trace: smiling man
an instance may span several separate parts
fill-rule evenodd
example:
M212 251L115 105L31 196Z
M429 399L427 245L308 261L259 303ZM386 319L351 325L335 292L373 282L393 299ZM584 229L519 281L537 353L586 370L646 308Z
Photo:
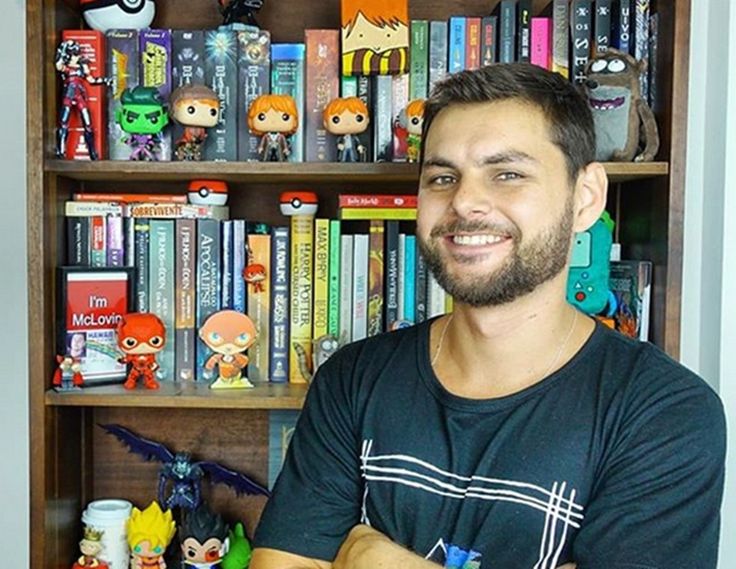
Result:
M716 567L725 446L725 424L720 400L704 382L650 344L634 342L596 323L566 303L566 284L573 234L588 228L600 217L606 202L607 178L602 165L594 162L595 140L592 118L584 100L565 79L534 66L515 63L455 74L436 87L426 105L417 228L422 253L440 284L455 298L453 314L347 346L320 368L308 396L281 475L258 529L252 569L335 568L476 569L712 568Z

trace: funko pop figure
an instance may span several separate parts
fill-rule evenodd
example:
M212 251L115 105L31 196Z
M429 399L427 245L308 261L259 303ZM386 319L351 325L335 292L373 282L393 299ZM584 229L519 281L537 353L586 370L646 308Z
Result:
M87 526L84 529L83 539L79 543L79 548L82 555L77 560L72 566L72 569L83 569L87 568L104 569L108 569L108 564L101 560L99 556L103 549L102 541L103 531L94 529Z
M158 161L162 138L161 133L168 122L168 115L157 88L153 87L136 86L132 89L125 89L121 96L121 106L116 111L115 119L125 133L130 134L122 140L132 148L130 160Z
M172 510L163 511L157 502L153 501L144 511L134 507L126 525L128 543L131 551L131 569L165 569L164 554L176 531L176 524L173 519Z
M243 388L253 387L252 383L242 375L242 371L247 366L249 359L244 353L256 340L257 332L253 321L246 315L234 310L222 310L211 315L199 330L199 336L209 349L216 353L205 362L205 376L208 380L213 374L214 367L218 366L218 376L216 380L210 387L214 389Z
M286 161L291 152L290 144L288 138L297 131L299 122L298 112L294 99L288 95L279 95L265 94L255 99L249 108L248 117L248 127L254 134L261 136L258 151L261 161L275 161L279 162Z
M84 384L84 379L81 370L81 364L80 359L69 354L64 356L57 355L56 359L58 366L54 373L52 380L53 387L58 391L67 391L79 389Z
M93 29L98 30L104 33L111 29L141 29L149 27L153 20L155 13L155 5L154 0L81 0L80 5L86 23Z
M360 141L357 135L366 131L370 121L368 110L364 102L358 97L334 98L325 108L323 112L323 124L325 129L332 134L337 136L338 162L366 162L366 148Z
M211 89L203 85L189 84L178 88L171 94L169 113L172 119L185 128L182 137L176 141L176 159L184 161L201 161L201 148L207 136L206 129L213 127L219 122L220 104L217 94Z
M407 162L418 162L421 150L422 130L424 118L424 99L414 99L406 108L407 149Z
M123 316L118 327L118 345L125 355L118 360L123 363L132 365L124 385L125 389L135 389L139 377L143 377L144 387L148 389L159 389L159 384L153 375L160 367L156 360L156 355L164 348L166 341L166 330L164 324L156 315L149 313L130 313Z
M228 527L220 515L212 513L203 503L187 514L179 529L179 538L181 545L181 555L183 568L194 567L200 569L212 569L221 567L221 562L228 549Z

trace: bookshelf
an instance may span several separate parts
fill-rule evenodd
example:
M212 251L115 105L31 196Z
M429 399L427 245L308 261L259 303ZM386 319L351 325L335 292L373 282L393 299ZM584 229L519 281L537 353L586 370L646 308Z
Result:
M278 195L284 189L313 189L320 195L322 212L335 212L338 192L412 192L417 180L417 166L408 164L312 164L70 162L53 159L54 133L57 118L58 86L52 58L62 29L81 27L79 0L27 0L28 183L29 377L31 436L31 563L34 568L68 566L77 553L81 512L87 502L101 497L123 497L143 506L154 496L158 464L144 463L97 427L97 423L119 423L160 440L174 449L191 451L195 457L224 462L266 482L268 463L268 413L270 409L299 409L307 390L300 386L261 386L248 392L214 393L206 389L170 385L155 393L142 391L126 392L119 386L93 388L76 394L58 394L50 390L54 354L55 268L63 259L63 204L75 192L151 191L183 191L189 179L213 176L230 182L232 217L257 216L265 222L279 222ZM657 162L642 164L606 164L611 182L609 210L619 222L618 235L626 258L651 259L655 265L651 327L654 341L675 358L679 355L681 280L690 0L652 1L652 10L660 13L657 116L662 144ZM302 41L304 28L339 28L339 0L316 2L269 0L258 17L262 26L271 30L274 41ZM154 27L187 28L215 28L220 20L215 0L158 0ZM410 0L411 19L445 19L454 14L481 15L492 9L497 0ZM237 498L227 487L203 485L211 507L243 521L252 533L265 501L261 498ZM534 0L533 13L541 13L550 0Z

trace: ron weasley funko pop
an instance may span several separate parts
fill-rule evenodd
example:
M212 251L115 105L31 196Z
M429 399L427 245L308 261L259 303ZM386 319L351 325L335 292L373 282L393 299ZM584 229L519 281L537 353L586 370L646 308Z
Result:
M130 370L126 380L123 385L126 389L135 389L139 377L143 378L144 387L148 389L159 389L159 384L155 377L155 372L159 369L159 365L156 361L156 355L164 348L166 341L166 330L164 324L156 315L149 313L131 313L124 315L118 327L118 348L126 354L118 360L122 363L130 364Z
M423 123L424 105L424 99L415 99L409 103L406 110L407 146L407 162L418 162L421 149L421 139Z
M337 137L338 162L361 162L366 161L366 148L360 141L358 135L364 133L368 126L370 121L368 110L363 100L357 97L335 98L327 104L323 112L323 125L326 130Z
M299 123L298 111L295 100L290 95L282 95L266 94L258 97L250 104L248 115L248 126L252 133L261 137L258 149L258 155L262 161L275 161L279 162L286 161L291 153L290 143L288 138L297 131Z
M173 120L184 127L184 133L176 142L175 153L177 160L186 161L197 161L201 160L202 147L207 135L206 129L213 127L219 122L220 104L218 96L212 89L200 84L188 84L177 88L171 95L170 99L169 114Z
M253 321L245 314L232 310L222 310L211 315L199 330L199 336L209 349L215 352L206 362L204 368L205 379L214 376L214 368L218 367L218 378L209 386L214 389L243 388L253 387L252 383L242 374L250 359L243 353L255 342L257 332Z

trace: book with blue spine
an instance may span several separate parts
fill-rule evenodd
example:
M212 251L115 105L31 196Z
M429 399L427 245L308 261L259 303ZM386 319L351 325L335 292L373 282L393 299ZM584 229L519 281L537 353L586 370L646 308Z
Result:
M160 367L157 373L164 380L171 381L175 379L175 285L176 279L174 257L175 244L174 220L156 219L151 221L150 226L149 257L150 264L149 281L150 299L151 297L150 311L161 319L167 331L165 345L162 351L158 354L157 361Z
M416 323L416 236L407 234L405 241L405 261L403 267L404 291L404 312L401 317L405 320L411 323Z
M580 84L585 80L585 68L591 56L592 34L592 0L572 0L571 9L571 22L572 56L571 75L575 83Z
M290 252L290 234L289 227L272 227L271 268L271 311L270 331L269 378L272 383L286 383L289 379L289 318Z
M221 225L222 253L222 280L220 289L221 293L221 298L220 305L222 309L233 309L233 228L233 224L232 220L224 220Z
M448 21L437 21L433 20L429 24L428 80L428 92L430 92L436 83L445 78L448 73Z
M465 69L465 59L466 49L465 45L466 17L454 16L450 18L449 27L449 54L448 67L449 73L455 73Z
M633 10L634 12L633 4L635 0L619 0L614 5L615 9L612 22L613 30L613 45L621 52L633 54Z
M398 301L397 320L404 320L405 305L404 307L405 299L405 292L404 269L406 258L406 233L400 233L399 236L398 271L397 269L398 277L397 279L398 283L398 295L397 293Z
M247 307L245 282L243 278L243 271L246 265L246 222L242 219L233 220L233 270L233 298L232 305L234 310L245 314Z
M220 309L221 261L221 234L220 221L212 219L197 219L197 294L196 327L200 329L208 317ZM197 364L195 374L198 381L207 381L204 377L204 366L211 353L208 347L201 339L197 337L196 360Z
M271 47L271 90L273 94L285 94L294 97L300 119L297 131L291 136L291 153L289 157L289 162L304 162L304 124L305 94L304 90L305 78L305 43L273 43Z

